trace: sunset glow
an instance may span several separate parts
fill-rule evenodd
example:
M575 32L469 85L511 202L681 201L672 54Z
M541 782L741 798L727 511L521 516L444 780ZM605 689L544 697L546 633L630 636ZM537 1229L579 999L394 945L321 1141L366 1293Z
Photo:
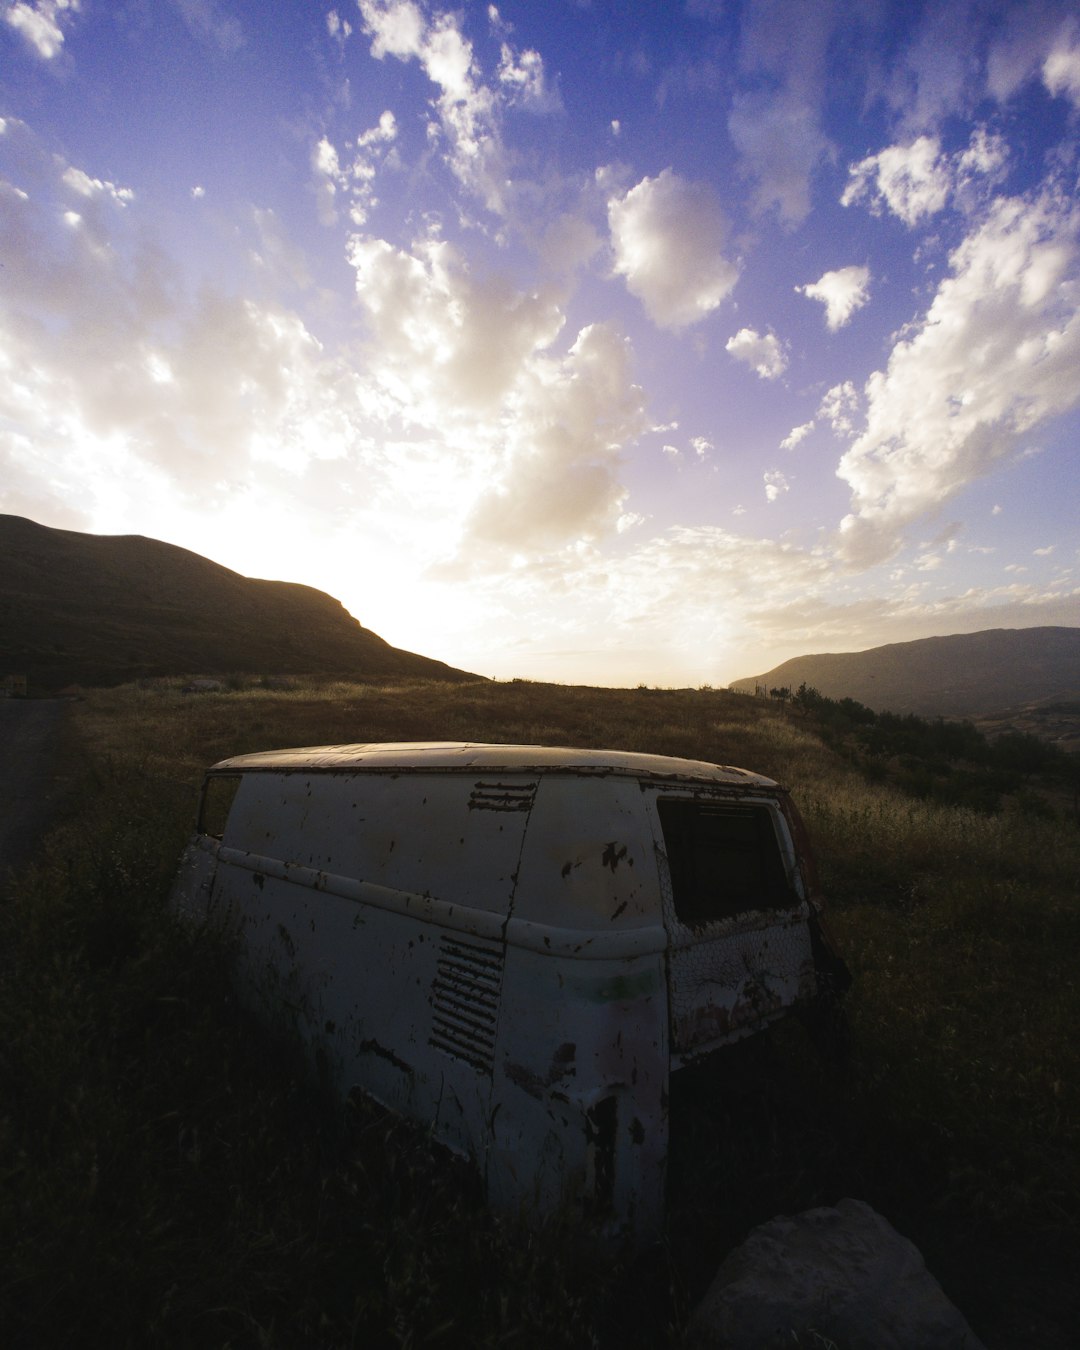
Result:
M388 642L485 675L606 684L723 684L794 656L994 627L1080 623L1080 24L1070 1L855 6L836 0L703 0L630 6L606 0L443 7L414 0L160 0L0 0L0 511L79 532L143 534L192 549L246 575L302 582L329 592Z

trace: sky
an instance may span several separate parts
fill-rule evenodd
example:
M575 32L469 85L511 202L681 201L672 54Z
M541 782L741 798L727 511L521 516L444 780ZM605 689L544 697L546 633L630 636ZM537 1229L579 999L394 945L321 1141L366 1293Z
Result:
M144 535L189 548L245 575L301 582L328 592L388 642L487 676L601 685L721 686L796 656L990 628L1080 623L1080 23L1069 0L664 0L519 0L452 7L407 0L0 0L0 510L60 529Z

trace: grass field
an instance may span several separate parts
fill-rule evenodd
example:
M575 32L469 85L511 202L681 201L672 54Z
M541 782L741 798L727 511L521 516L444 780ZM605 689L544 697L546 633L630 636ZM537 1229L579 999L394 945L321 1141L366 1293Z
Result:
M0 1340L6 1346L652 1346L681 1344L687 1313L722 1256L755 1222L850 1195L867 1200L924 1250L928 1264L991 1350L1062 1350L1077 1343L1080 1251L1080 831L1065 805L1031 808L1031 785L992 815L902 794L796 711L717 691L603 690L516 683L328 685L183 697L167 683L94 692L72 707L64 763L73 791L37 865L12 880L0 903L0 1282ZM842 1077L811 1054L797 1024L736 1047L719 1075L684 1087L693 1100L673 1146L668 1240L627 1267L597 1255L569 1221L533 1231L486 1213L467 1168L433 1153L421 1132L361 1105L345 1110L320 1098L297 1061L247 1018L233 996L226 948L175 927L163 902L193 816L203 767L229 754L294 745L409 739L464 739L628 748L736 764L777 777L794 790L816 844L834 932L853 972L851 1071Z

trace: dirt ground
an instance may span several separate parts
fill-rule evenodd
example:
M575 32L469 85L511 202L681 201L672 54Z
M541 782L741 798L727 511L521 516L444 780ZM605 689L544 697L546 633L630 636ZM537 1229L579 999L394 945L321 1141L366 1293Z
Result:
M42 833L60 802L65 785L56 772L59 739L70 703L60 699L0 699L0 881L8 871L32 862Z

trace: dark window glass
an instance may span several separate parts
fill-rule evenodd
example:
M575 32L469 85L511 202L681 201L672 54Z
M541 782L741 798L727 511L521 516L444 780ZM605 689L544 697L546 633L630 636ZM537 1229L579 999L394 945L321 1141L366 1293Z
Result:
M770 809L763 805L746 805L683 800L659 800L658 807L671 876L674 907L679 920L689 926L696 926L751 910L794 906L798 899L790 887Z
M241 779L241 775L215 775L208 778L204 785L198 827L199 832L219 839L223 837L226 823Z

